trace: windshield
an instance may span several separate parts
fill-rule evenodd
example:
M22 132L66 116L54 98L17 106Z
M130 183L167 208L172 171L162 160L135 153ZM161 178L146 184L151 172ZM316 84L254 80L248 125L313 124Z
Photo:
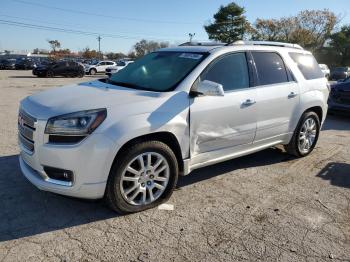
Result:
M207 55L204 53L165 52L157 52L151 53L137 60L118 72L112 75L109 81L112 84L139 89L153 91L159 91L161 92L173 90Z

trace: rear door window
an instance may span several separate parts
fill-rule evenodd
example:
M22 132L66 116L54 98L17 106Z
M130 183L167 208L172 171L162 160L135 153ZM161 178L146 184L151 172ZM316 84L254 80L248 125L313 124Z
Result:
M280 55L276 53L272 52L251 52L256 65L259 82L259 85L268 85L282 83L289 81L287 71L284 63Z
M295 53L292 52L288 54L290 55L290 56L297 65L302 74L306 80L310 80L315 79L322 78L325 76L324 75L315 59L311 54Z

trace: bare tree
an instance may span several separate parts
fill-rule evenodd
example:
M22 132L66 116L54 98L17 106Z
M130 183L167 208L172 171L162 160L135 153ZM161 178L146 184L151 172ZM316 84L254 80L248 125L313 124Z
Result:
M47 41L50 45L52 49L53 53L55 53L57 49L61 47L61 43L57 40L47 40Z
M257 19L254 25L254 32L252 38L255 40L259 40L280 41L297 43L313 51L322 47L330 36L340 19L332 12L327 9L322 10L307 10L299 12L297 16L288 17L284 17L280 19Z
M169 45L170 44L166 42L162 42L148 41L144 39L135 44L133 53L135 54L135 57L140 57L145 55L158 49L168 47Z

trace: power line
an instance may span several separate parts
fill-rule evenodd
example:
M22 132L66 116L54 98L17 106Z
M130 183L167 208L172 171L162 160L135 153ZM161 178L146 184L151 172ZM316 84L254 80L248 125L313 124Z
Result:
M55 27L39 25L26 23L18 22L17 21L5 20L0 19L0 24L8 25L13 26L25 28L29 28L41 30L52 31L68 33L80 35L90 36L94 36L96 37L101 36L109 38L128 39L134 39L138 40L142 37L135 37L119 34L108 34L104 33L102 34L95 32L70 29ZM149 40L170 41L169 39L152 38L148 38Z
M99 13L82 11L78 10L71 9L58 7L53 6L40 3L34 3L23 0L13 0L11 1L16 2L28 5L50 9L58 10L60 11L74 13L85 15L94 16L113 19L124 20L139 22L145 23L170 24L199 24L199 22L187 22L177 21L157 20L144 19L127 17L112 16L104 14Z
M71 25L60 23L51 22L42 20L26 18L22 17L9 15L0 13L0 17L4 17L14 19L25 20L23 21L37 22L43 24L49 24L59 26L71 26ZM141 38L146 37L154 39L163 38L169 39L171 38L174 40L179 39L177 40L182 40L183 38L184 37L177 36L173 36L161 35L157 36L146 34L142 34L144 33L137 32L130 34L129 33L131 32L128 32L128 36L133 36ZM119 34L125 34L126 32L116 32ZM73 24L76 26L81 27L81 25L77 24ZM87 30L85 29L83 28L83 30ZM19 22L17 21L16 21L14 22Z

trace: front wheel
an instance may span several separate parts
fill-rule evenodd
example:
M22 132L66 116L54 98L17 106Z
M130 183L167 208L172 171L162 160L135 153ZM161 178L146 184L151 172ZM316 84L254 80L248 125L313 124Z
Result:
M115 162L112 167L110 172L105 195L107 202L112 209L121 214L137 212L152 208L164 202L169 199L176 185L178 177L178 165L176 157L172 150L164 143L157 141L149 141L136 144L127 149Z
M315 147L318 140L319 135L320 131L320 120L318 116L315 112L306 112L302 116L298 125L289 144L284 146L287 152L298 157L302 157L307 155L311 153Z
M89 74L91 75L95 75L97 72L97 70L95 69L90 69Z

